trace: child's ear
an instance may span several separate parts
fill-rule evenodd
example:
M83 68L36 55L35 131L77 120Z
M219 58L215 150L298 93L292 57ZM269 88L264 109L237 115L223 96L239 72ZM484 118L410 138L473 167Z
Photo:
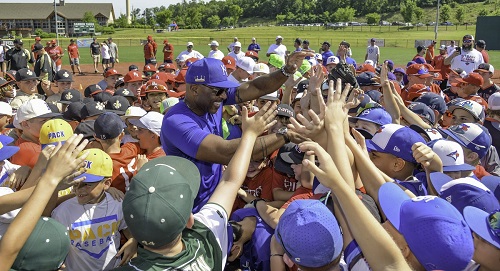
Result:
M105 190L107 190L111 185L111 178L105 178L103 182L104 186L105 186Z

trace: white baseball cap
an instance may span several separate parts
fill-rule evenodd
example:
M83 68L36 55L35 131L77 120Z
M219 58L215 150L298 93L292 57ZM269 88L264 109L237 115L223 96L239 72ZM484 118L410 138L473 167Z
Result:
M12 108L8 103L4 102L0 102L0 115L14 116L13 115Z
M500 110L500 93L498 92L497 92L493 94L488 98L488 108L491 110Z
M252 58L248 57L242 57L236 61L236 66L246 71L250 74L253 74L254 70L255 62Z
M464 155L462 147L457 142L441 139L429 142L427 145L432 148L433 152L437 154L441 160L443 165L443 172L458 171L463 171L474 170L476 167L466 164L464 160Z
M215 40L214 40L209 44L207 45L211 46L219 46L219 43Z
M235 42L234 45L234 47L241 47L241 45L242 47L241 42L237 41L239 42Z
M252 41L256 40L256 38L254 37L252 37Z
M62 114L58 113L53 113L50 108L46 102L40 99L31 99L22 104L19 108L16 113L17 119L19 123L28 120L35 118L49 118L59 116Z
M281 39L283 39L283 37L279 35L277 37L276 35L276 40Z
M337 56L331 56L327 58L326 65L331 64L339 64L340 60Z
M374 66L374 62L371 60L365 60L364 64L368 64L372 66Z
M194 46L193 42L188 42L186 46Z
M275 92L272 92L268 94L262 96L258 99L266 100L270 100L274 101L279 100L279 96L278 91L273 91Z
M146 129L152 132L158 136L160 136L162 123L163 119L164 116L160 113L154 111L150 111L139 119L133 119L129 120L130 123L135 126L139 128Z
M143 108L135 106L131 106L126 110L125 115L121 116L122 120L125 120L130 117L141 117L148 113L143 109Z
M439 50L447 50L447 48L445 44L444 44L440 46Z
M270 72L269 66L264 63L256 63L254 66L253 70L254 74L256 72L267 74L271 73Z

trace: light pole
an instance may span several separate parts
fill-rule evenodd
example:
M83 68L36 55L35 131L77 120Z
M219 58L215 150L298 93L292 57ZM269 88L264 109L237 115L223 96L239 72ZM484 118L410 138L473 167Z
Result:
M437 4L436 19L434 30L435 34L434 40L437 41L438 33L439 17L440 0L437 0Z
M58 25L58 20L56 4L56 0L54 0L54 7L55 23L56 37L57 43L59 46L59 42Z

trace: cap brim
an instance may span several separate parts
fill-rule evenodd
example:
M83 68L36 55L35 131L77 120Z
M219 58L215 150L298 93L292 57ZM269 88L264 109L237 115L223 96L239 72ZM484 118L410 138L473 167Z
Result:
M16 128L13 123L10 123L4 127L7 128L12 128L10 129L15 128Z
M214 83L210 83L206 84L206 85L214 87L227 88L234 88L239 87L240 84L232 81L226 80L228 81L223 81Z
M441 192L440 192L443 186L444 185L454 179L444 173L438 172L432 172L434 173L430 173L430 179L433 186L438 193L439 194L441 194Z
M467 145L452 132L449 131L449 129L444 129L440 128L439 131L445 135L450 137L462 146L467 148Z
M468 164L462 164L462 165L444 166L443 165L443 170L444 172L459 171L471 171L475 169L475 167Z
M68 104L68 105L74 102L70 101L58 101L58 103L64 104Z
M84 173L75 178L78 178L85 177L85 180L82 181L85 183L93 183L98 182L102 180L107 177L95 175L87 173Z
M379 125L381 125L381 124L376 122L372 120L361 117L349 117L349 121L355 123L359 120L361 120L372 123Z
M401 208L405 201L410 200L410 198L397 184L393 183L384 183L380 188L378 192L380 206L387 218L395 228L399 231L401 218Z
M354 129L363 135L363 137L367 140L369 140L373 138L373 135L367 131L363 129Z
M129 120L128 120L131 124L139 128L150 130L139 120L141 119L131 119Z
M473 71L475 72L479 72L477 71L486 72L491 72L489 70L481 69L477 69L475 70Z
M57 146L59 142L52 142L54 143L42 144L41 143L41 148L42 150L46 147L51 145L56 146ZM62 145L67 141L60 141Z
M46 113L48 114L44 114L36 117L34 118L51 118L63 116L62 115L61 113Z
M478 208L470 206L465 207L463 212L464 218L471 230L489 243L496 247L498 249L500 249L500 238L494 236L492 232L489 228L487 223L488 213Z
M5 137L0 137L0 141L4 146L8 145L14 141L14 138L13 138L9 136L3 136Z
M374 151L381 152L385 153L386 151L378 146L374 143L373 142L371 139L367 139L366 141L365 139L367 149L369 150L367 151Z
M285 162L289 164L301 164L302 162L302 160L298 161L294 160L293 157L292 152L284 152L280 154L281 159Z
M18 152L20 148L16 146L4 146L0 151L0 160L2 161L8 159Z
M122 116L126 114L125 113L124 111L116 110L110 110L106 109L105 112L111 112L117 114L118 116Z
M290 163L287 163L278 155L276 158L274 165L274 167L276 170L289 176L293 176L294 174L294 172L292 168Z

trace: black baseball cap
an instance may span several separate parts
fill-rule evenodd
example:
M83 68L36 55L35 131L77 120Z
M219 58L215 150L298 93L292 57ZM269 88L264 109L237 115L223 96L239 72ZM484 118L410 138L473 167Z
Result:
M41 50L43 49L43 45L39 43L38 43L36 44L35 44L33 49L32 52L36 52Z
M120 88L115 91L114 96L132 97L134 101L138 100L138 98L134 95L132 91L131 91L126 88Z
M94 126L95 120L86 120L88 121L83 121L79 123L74 132L76 134L81 134L83 135L83 139L86 139L90 141L95 141L94 134L95 134L94 130Z
M73 80L72 73L67 70L61 69L55 75L55 79L53 80L60 82L74 82ZM36 44L39 45L41 44Z
M82 119L82 110L85 105L84 103L80 101L76 101L68 105L67 109L66 110L63 114L63 119L69 121L76 121L80 122Z
M130 106L130 104L126 97L120 96L114 96L110 98L106 104L105 108L107 112L113 112L120 116L124 115L126 111Z
M119 136L123 131L126 126L125 124L118 115L112 112L105 112L97 118L94 124L94 128L95 136L100 139L105 140L109 139L113 139Z
M12 42L15 44L18 44L23 45L23 43L22 39L16 39Z
M82 109L81 114L82 119L86 119L86 118L99 115L105 112L104 109L105 109L105 105L102 103L93 101L86 104L85 105Z
M17 82L29 80L35 79L39 79L38 78L35 73L31 70L27 68L23 68L23 69L18 70L15 76Z
M321 44L324 45L328 45L326 46L331 47L331 44L329 42L325 41Z
M74 89L67 89L69 90L64 90L61 94L61 98L59 102L59 103L66 104L70 104L76 102L81 102L82 98L81 94L78 90Z
M103 91L98 93L94 95L93 94L94 101L99 102L103 104L105 104L113 97L111 93Z
M92 84L85 88L84 92L84 96L87 97L91 97L91 96L103 91L101 87L100 86L96 84Z

